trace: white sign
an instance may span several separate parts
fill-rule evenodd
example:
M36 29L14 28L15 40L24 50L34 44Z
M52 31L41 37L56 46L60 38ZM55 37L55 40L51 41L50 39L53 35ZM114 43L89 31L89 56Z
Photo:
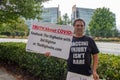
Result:
M81 75L76 73L70 72L68 72L67 77L67 79L65 80L95 80L91 77L93 76L89 76Z
M67 59L69 55L69 52L72 39L73 33L73 28L72 26L58 25L53 24L49 23L35 22L33 22L31 28L30 33L28 39L27 45L26 47L26 51L39 53L44 54L46 52L50 52L52 56L54 56L60 58Z

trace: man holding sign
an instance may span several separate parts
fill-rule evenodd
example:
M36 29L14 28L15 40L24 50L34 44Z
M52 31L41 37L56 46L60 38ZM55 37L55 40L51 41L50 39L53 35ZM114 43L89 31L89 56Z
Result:
M68 67L68 72L66 80L93 80L94 77L94 80L99 80L99 77L96 70L97 69L98 61L98 55L99 51L93 39L89 37L84 35L85 25L85 24L84 20L80 19L76 19L73 24L74 27L62 26L62 27L60 26L46 23L34 22L32 25L30 33L28 43L27 41L26 51L27 51L45 54L46 56L50 56L51 55L59 58L68 59L67 61ZM93 59L93 65L91 69L91 63ZM74 35L73 32L73 27L74 29ZM93 79L92 77L93 75ZM49 52L46 52L47 51Z
M89 37L84 35L85 24L84 20L80 19L76 19L73 24L74 28L74 35L72 40L72 44L70 50L69 57L67 61L68 67L68 72L66 80L99 80L99 77L96 70L97 69L98 61L98 55L99 51L93 39ZM48 52L47 51L45 55L48 56L51 54ZM91 69L91 64L93 58L93 64Z
M74 33L75 33L73 37L72 44L71 49L70 47L70 52L68 60L68 69L67 80L71 80L72 76L72 73L70 72L76 73L78 73L74 75L81 74L79 77L82 78L77 80L99 80L99 77L96 70L97 69L98 61L98 55L99 51L94 41L94 40L89 37L84 35L85 24L84 20L80 19L76 19L73 24L74 28ZM93 58L93 65L91 70L91 65L92 59ZM94 79L90 78L93 76ZM93 57L91 59L91 55Z

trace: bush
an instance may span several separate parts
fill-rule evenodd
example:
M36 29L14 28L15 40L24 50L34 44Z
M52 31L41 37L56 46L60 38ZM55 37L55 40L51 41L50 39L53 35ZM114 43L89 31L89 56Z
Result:
M3 35L10 36L12 34L9 32L1 32L0 34Z
M113 37L109 38L105 37L107 38L97 37L93 40L97 41L106 42L120 42L120 38L118 37Z
M36 54L28 52L25 51L25 45L27 44L23 43L0 43L0 62L1 60L7 62L7 63L18 64L20 67L21 68L29 72L34 76L37 77L35 76L39 77L40 80L65 80L66 72L66 61L64 60L53 57L45 57L45 56L40 54Z
M120 56L118 56L107 54L99 54L99 62L98 71L100 78L104 79L105 78L107 80L120 80Z
M24 70L29 72L35 76L39 77L39 80L65 80L66 76L66 66L67 68L66 62L65 60L53 57L45 57L44 55L38 54L27 52L25 50L26 44L24 43L14 43L10 42L8 43L0 43L0 61L3 61L9 64L13 63L19 65L21 69L25 69ZM98 72L101 79L112 80L120 80L120 56L111 55L105 54L99 54L99 59Z

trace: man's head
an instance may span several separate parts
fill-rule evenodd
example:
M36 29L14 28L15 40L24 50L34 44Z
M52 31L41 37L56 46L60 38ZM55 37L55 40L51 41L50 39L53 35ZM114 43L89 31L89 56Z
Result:
M76 19L73 23L75 34L83 34L84 33L85 25L85 21L81 19Z

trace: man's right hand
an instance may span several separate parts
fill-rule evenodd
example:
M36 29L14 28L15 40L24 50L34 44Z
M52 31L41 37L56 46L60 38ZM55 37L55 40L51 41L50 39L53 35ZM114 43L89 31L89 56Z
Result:
M45 55L47 57L49 57L51 53L49 52L45 52L44 56Z

